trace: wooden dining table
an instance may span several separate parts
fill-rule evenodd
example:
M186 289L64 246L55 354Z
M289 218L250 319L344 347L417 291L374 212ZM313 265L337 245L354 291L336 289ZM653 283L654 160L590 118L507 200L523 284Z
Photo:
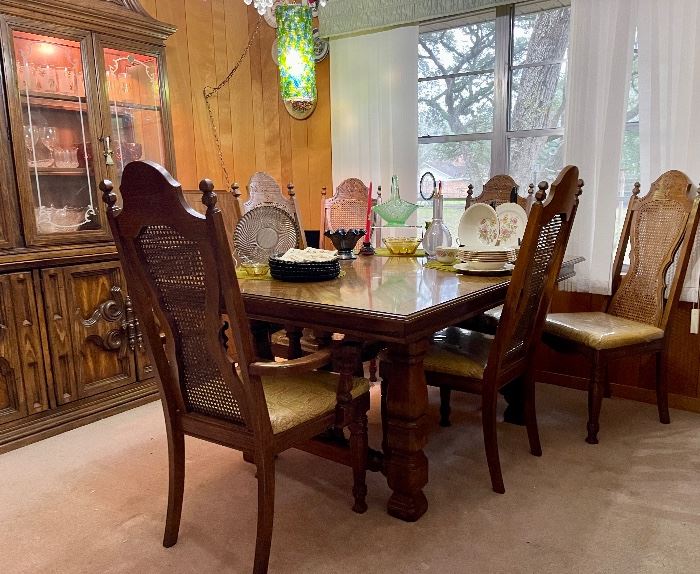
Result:
M304 283L257 280L240 280L246 310L250 319L266 323L287 324L328 332L341 333L352 339L365 342L382 342L392 362L392 378L386 390L386 440L384 446L384 468L391 494L387 508L390 515L406 521L417 521L426 511L429 505L423 490L428 481L428 460L423 450L428 440L426 415L428 403L427 386L423 368L423 359L433 333L448 326L457 324L503 303L509 283L510 276L483 276L467 275L426 267L424 258L369 256L342 262L341 276L332 281ZM564 262L559 280L575 275L574 267L582 258L572 258Z

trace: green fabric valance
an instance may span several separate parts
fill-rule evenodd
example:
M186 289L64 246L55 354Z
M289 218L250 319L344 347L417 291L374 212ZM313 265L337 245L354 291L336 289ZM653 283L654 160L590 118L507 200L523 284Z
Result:
M364 32L402 25L415 24L426 21L491 8L502 5L523 2L527 0L330 0L325 8L319 11L319 24L320 34L324 37L333 37Z

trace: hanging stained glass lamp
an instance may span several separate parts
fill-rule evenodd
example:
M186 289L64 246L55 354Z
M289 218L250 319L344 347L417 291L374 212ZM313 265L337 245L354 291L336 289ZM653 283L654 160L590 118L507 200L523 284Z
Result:
M312 114L316 106L317 98L317 91L315 67L312 10L308 5L294 4L280 4L276 8L278 59L280 82L280 95L288 112L296 119L306 119Z

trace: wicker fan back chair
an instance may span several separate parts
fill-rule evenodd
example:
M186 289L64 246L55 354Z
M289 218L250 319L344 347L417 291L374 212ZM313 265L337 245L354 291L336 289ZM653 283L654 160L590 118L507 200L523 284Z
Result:
M583 354L591 364L592 372L589 382L588 418L586 442L597 445L602 398L611 394L607 373L607 363L620 357L638 354L654 354L656 363L656 393L660 422L669 424L667 383L663 364L668 322L679 300L698 224L699 198L689 199L690 181L681 171L672 170L661 175L651 186L649 193L640 199L640 184L635 184L623 227L613 268L612 296L605 312L565 313L550 314L546 320L544 341L559 352ZM622 269L629 244L630 248L630 264L626 274ZM675 260L675 268L670 285L666 284L666 276Z
M424 361L427 383L441 388L441 424L449 427L450 393L454 390L482 394L482 422L486 454L493 491L505 493L498 450L496 422L497 395L500 388L520 378L525 386L526 425L532 454L540 457L541 449L537 426L534 397L533 357L564 256L574 220L583 183L578 177L578 167L566 166L552 185L548 198L546 182L540 183L504 303L501 319L494 337L479 332L453 327L436 333Z
M469 184L465 206L465 210L475 203L486 203L495 207L504 203L518 203L528 214L534 201L534 184L529 185L527 198L522 196L518 193L519 186L511 176L503 174L492 176L484 185L481 194L475 197L473 196L474 186Z
M257 465L258 491L258 530L253 573L266 573L271 543L274 502L274 454L299 445L333 425L350 426L355 480L355 511L365 511L366 412L369 406L368 381L351 377L354 366L347 351L342 375L314 370L330 362L330 350L285 363L258 362L222 218L211 181L203 180L200 187L207 210L205 217L188 206L178 183L158 164L140 161L127 164L121 181L122 209L116 206L117 196L110 181L100 183L108 218L134 304L157 372L168 437L170 478L164 545L168 548L177 542L182 505L184 478L184 434L243 451ZM224 315L230 324L237 362L228 357L222 330Z

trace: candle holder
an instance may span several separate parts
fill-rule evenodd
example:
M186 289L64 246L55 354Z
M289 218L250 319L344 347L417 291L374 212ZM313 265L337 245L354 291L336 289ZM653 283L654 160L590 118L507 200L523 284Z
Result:
M363 256L368 256L375 255L375 250L370 241L366 241L362 243L362 246L358 253Z
M364 229L339 229L332 232L328 229L324 234L325 236L330 238L334 246L337 250L339 259L344 260L357 259L353 251L359 239L366 234Z

